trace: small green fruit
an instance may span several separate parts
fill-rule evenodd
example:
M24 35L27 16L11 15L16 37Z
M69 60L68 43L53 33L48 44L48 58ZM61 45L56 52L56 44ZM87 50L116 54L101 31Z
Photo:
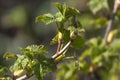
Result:
M70 38L73 39L75 38L75 35L73 30L70 34Z
M17 77L21 76L24 72L24 70L22 69L18 70L17 69L14 73L14 76L18 76Z
M63 37L62 33L59 31L58 34L58 39L62 39Z

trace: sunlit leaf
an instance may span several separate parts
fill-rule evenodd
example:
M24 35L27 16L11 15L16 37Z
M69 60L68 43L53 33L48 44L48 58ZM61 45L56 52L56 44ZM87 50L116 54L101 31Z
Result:
M66 13L65 17L66 16L68 18L72 16L78 15L80 13L79 10L78 10L74 8L68 7Z
M11 66L10 69L12 72L16 72L14 71L24 69L28 66L27 65L29 62L28 58L24 55L17 55L18 58L17 59L14 64L14 65Z
M32 45L30 46L29 46L25 48L21 48L21 49L23 52L24 53L29 57L32 57L36 54L47 53L47 48L43 45Z
M4 58L7 60L8 59L14 58L16 55L12 53L5 53L3 57Z
M55 16L55 21L60 22L64 19L64 16L59 12L57 12Z
M64 17L68 18L72 16L78 15L79 14L79 10L76 9L71 7L66 6L66 4L63 4L63 5L59 3L55 3L55 5Z
M44 22L45 24L49 24L55 21L54 16L52 14L48 13L49 14L44 14L37 17L36 18L35 22Z
M58 33L52 40L50 43L52 45L57 43L58 41Z
M67 6L68 5L64 4L62 6L62 4L56 2L55 5L64 17L66 12Z

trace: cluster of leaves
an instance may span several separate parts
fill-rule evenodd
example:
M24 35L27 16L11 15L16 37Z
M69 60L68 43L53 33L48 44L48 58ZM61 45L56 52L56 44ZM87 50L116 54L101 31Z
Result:
M56 8L59 10L55 15L53 15L49 13L42 15L41 15L36 18L36 22L41 22L41 21L45 23L45 24L49 24L53 22L55 22L57 26L58 30L58 32L54 38L52 39L51 44L56 44L58 41L58 39L62 39L64 44L65 44L76 35L74 34L77 34L77 38L75 38L75 41L73 43L73 47L77 49L81 49L83 47L84 43L84 41L81 35L82 32L83 34L84 30L81 25L80 22L75 20L75 17L81 13L78 11L78 10L67 6L66 4L62 5L58 3L55 3Z
M25 74L27 74L29 76L34 75L32 74L36 75L36 77L40 80L42 80L45 75L50 72L56 68L56 66L52 60L46 57L43 53L47 53L48 52L46 48L42 45L32 45L25 48L21 48L21 50L23 54L24 55L17 54L19 55L16 55L11 53L7 53L3 56L7 59L11 59L10 58L16 57L16 59L13 65L9 68L10 72L12 72L14 77L19 77ZM2 72L5 71L4 69ZM1 68L0 70L2 70Z

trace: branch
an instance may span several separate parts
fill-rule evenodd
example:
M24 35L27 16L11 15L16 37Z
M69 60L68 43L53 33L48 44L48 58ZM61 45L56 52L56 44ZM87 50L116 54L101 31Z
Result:
M110 30L111 30L113 21L116 15L117 10L120 4L120 1L118 0L114 0L115 2L114 3L114 7L113 12L108 24L105 35L104 34L104 39L106 43L108 43L107 40Z
M24 80L29 78L33 76L33 74L29 75L26 74L14 80Z
M70 40L61 50L52 56L52 59L54 59L58 57L60 55L69 47L73 40Z
M76 33L74 33L74 37L70 39L70 41L60 50L62 44L62 40L59 41L58 39L58 46L57 51L52 57L52 59L54 59L63 54L63 53L71 44L78 34ZM73 16L74 23L74 27L77 28L78 26L78 21L76 20L76 16Z
M62 44L62 39L58 39L58 45L57 49L56 54L60 51Z

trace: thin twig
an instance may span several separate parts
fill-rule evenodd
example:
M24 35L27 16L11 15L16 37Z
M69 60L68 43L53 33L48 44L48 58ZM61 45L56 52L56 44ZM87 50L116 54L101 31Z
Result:
M62 44L62 40L60 39L58 39L58 45L56 53L58 53L60 51Z
M16 79L17 80L24 80L29 78L33 76L33 74L29 75L26 74Z
M70 40L61 50L59 49L61 45L61 44L58 44L58 48L57 53L52 56L52 59L54 59L63 54L64 51L69 47L76 37L77 35L78 34L74 33L74 37L70 39ZM74 25L76 29L78 26L77 21L75 16L73 16L74 21ZM57 42L59 43L59 41Z
M112 16L109 21L106 31L105 36L104 34L104 39L106 43L108 43L107 40L110 30L111 30L113 21L116 15L117 10L119 6L120 2L119 0L114 0L115 2L114 3L114 7L113 11Z
M52 59L54 59L60 55L69 47L72 42L72 40L70 40L58 53L52 56Z

